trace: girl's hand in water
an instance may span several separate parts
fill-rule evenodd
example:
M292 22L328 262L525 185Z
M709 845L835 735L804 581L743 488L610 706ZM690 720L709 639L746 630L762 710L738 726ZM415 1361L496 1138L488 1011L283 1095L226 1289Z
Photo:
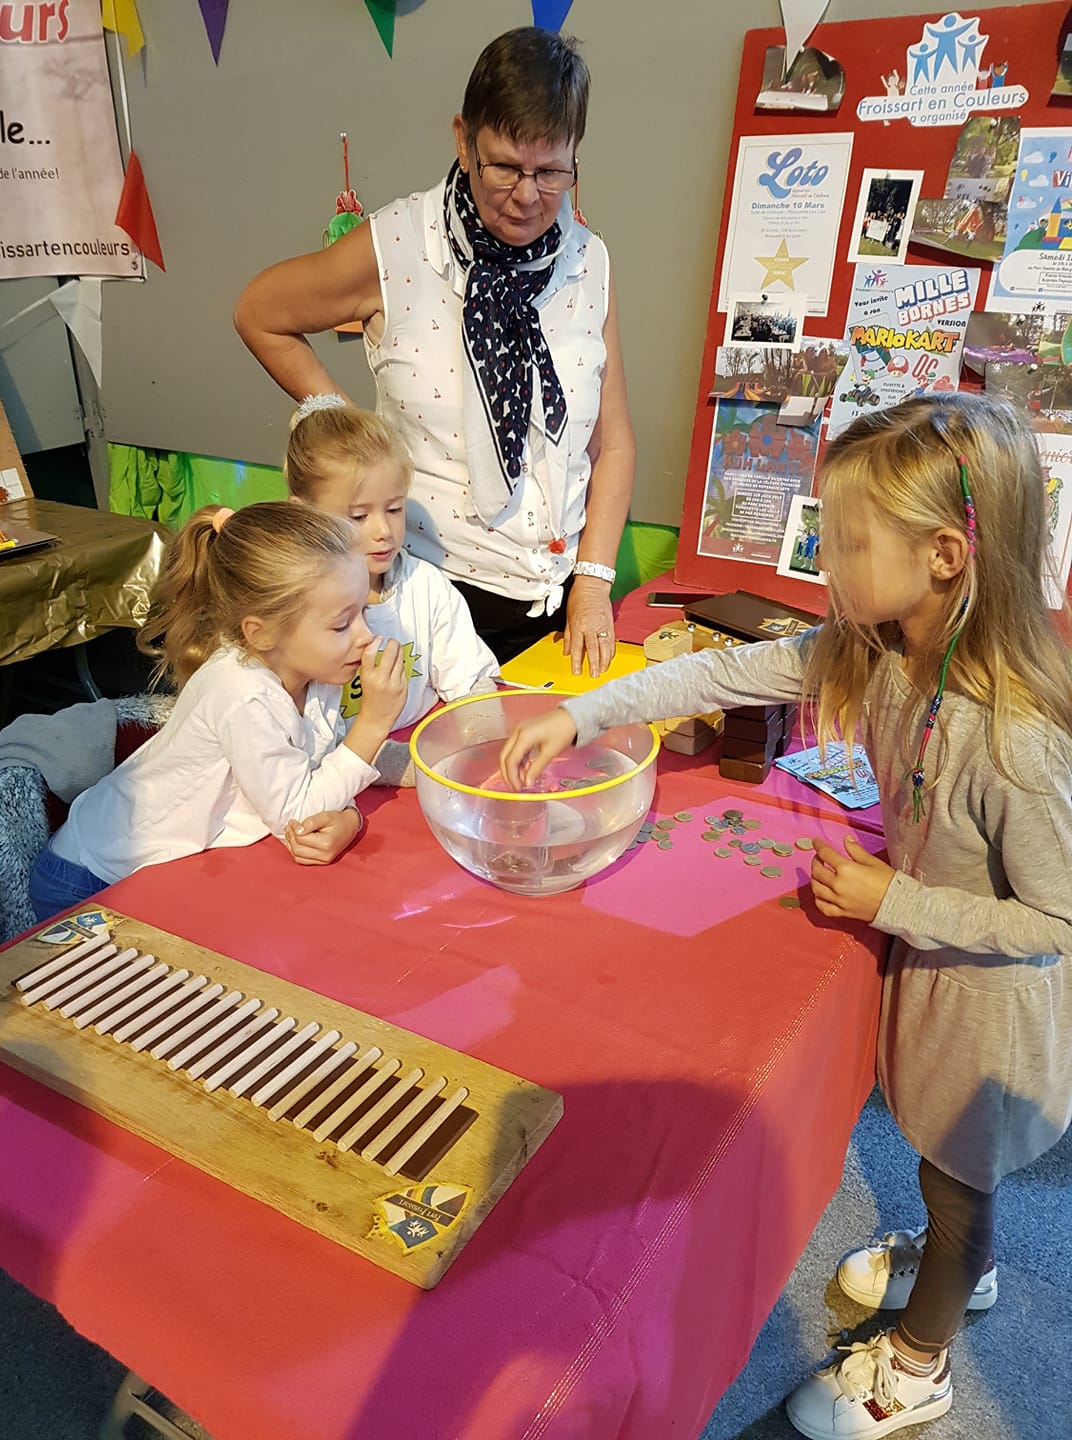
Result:
M815 839L811 875L812 888L818 910L825 915L873 922L895 872L888 864L872 855L851 835L845 838L845 855L822 840Z
M503 746L499 759L500 773L512 789L519 790L532 786L549 763L573 744L576 737L576 727L568 712L561 706L546 713L522 722L516 727Z

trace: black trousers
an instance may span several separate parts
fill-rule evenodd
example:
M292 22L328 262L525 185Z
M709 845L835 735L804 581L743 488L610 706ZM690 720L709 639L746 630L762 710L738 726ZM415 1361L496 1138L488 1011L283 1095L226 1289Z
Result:
M961 1324L971 1293L991 1261L993 1250L995 1194L980 1192L946 1174L923 1158L919 1167L920 1186L928 1215L928 1234L913 1291L896 1329L909 1344L921 1350L939 1350L947 1346Z
M554 612L533 617L527 614L532 602L528 600L513 600L456 580L451 581L467 603L476 630L502 665L547 634L564 629L566 618L566 602L572 583L572 575L565 584L562 603Z

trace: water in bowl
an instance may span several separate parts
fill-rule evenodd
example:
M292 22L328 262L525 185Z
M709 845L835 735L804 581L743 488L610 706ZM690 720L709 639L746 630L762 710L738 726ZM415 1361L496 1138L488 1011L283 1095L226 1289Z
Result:
M536 895L556 893L574 887L615 860L634 837L647 812L650 796L646 788L623 784L585 795L581 787L627 776L636 769L634 762L617 750L597 744L583 747L551 762L530 792L548 796L545 801L507 799L510 793L497 768L501 739L469 747L440 761L434 768L445 779L486 791L501 791L504 799L470 795L443 787L434 815L426 807L426 817L437 838L451 856L471 872L513 892Z

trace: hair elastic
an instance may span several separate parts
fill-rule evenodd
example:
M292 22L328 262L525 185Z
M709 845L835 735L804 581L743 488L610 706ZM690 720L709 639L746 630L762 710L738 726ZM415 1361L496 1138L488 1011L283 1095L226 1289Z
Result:
M216 535L220 534L224 525L235 513L234 509L220 505L217 509L212 518L212 525Z
M301 402L296 412L295 421L302 420L316 411L340 408L346 408L349 403L344 396L336 392L320 394L309 394Z
M913 811L913 823L919 823L923 815L923 791L925 780L924 757L941 705L950 661L961 632L971 593L970 581L960 608L956 628L947 647L940 670L938 686L929 708L915 764L911 772ZM976 510L969 483L967 458L961 454L956 456L966 521L966 535L970 557L974 560L976 553Z

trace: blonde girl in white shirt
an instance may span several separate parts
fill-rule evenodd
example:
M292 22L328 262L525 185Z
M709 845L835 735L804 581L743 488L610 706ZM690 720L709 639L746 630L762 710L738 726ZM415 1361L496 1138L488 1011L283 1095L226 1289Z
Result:
M337 395L316 395L303 402L293 421L284 468L292 496L304 505L347 518L354 524L369 570L369 601L365 619L375 635L395 639L402 648L408 692L395 726L411 725L439 702L494 690L500 669L494 655L477 634L466 603L448 578L435 566L406 552L407 500L413 462L397 430L377 414L356 408ZM392 783L404 778L409 750L393 741L375 758L384 780ZM363 712L363 679L358 675L343 691L343 716L348 719Z
M379 776L373 761L406 701L406 684L401 646L375 638L363 618L369 587L368 569L350 524L318 510L270 501L234 512L219 506L197 511L173 542L139 642L180 688L173 713L162 729L123 764L73 801L67 820L38 858L31 879L31 902L41 919L144 867L213 848L249 844L271 833L286 843L298 864L328 863L350 846L362 826L353 797ZM339 689L360 674L364 685L361 713L343 737Z

